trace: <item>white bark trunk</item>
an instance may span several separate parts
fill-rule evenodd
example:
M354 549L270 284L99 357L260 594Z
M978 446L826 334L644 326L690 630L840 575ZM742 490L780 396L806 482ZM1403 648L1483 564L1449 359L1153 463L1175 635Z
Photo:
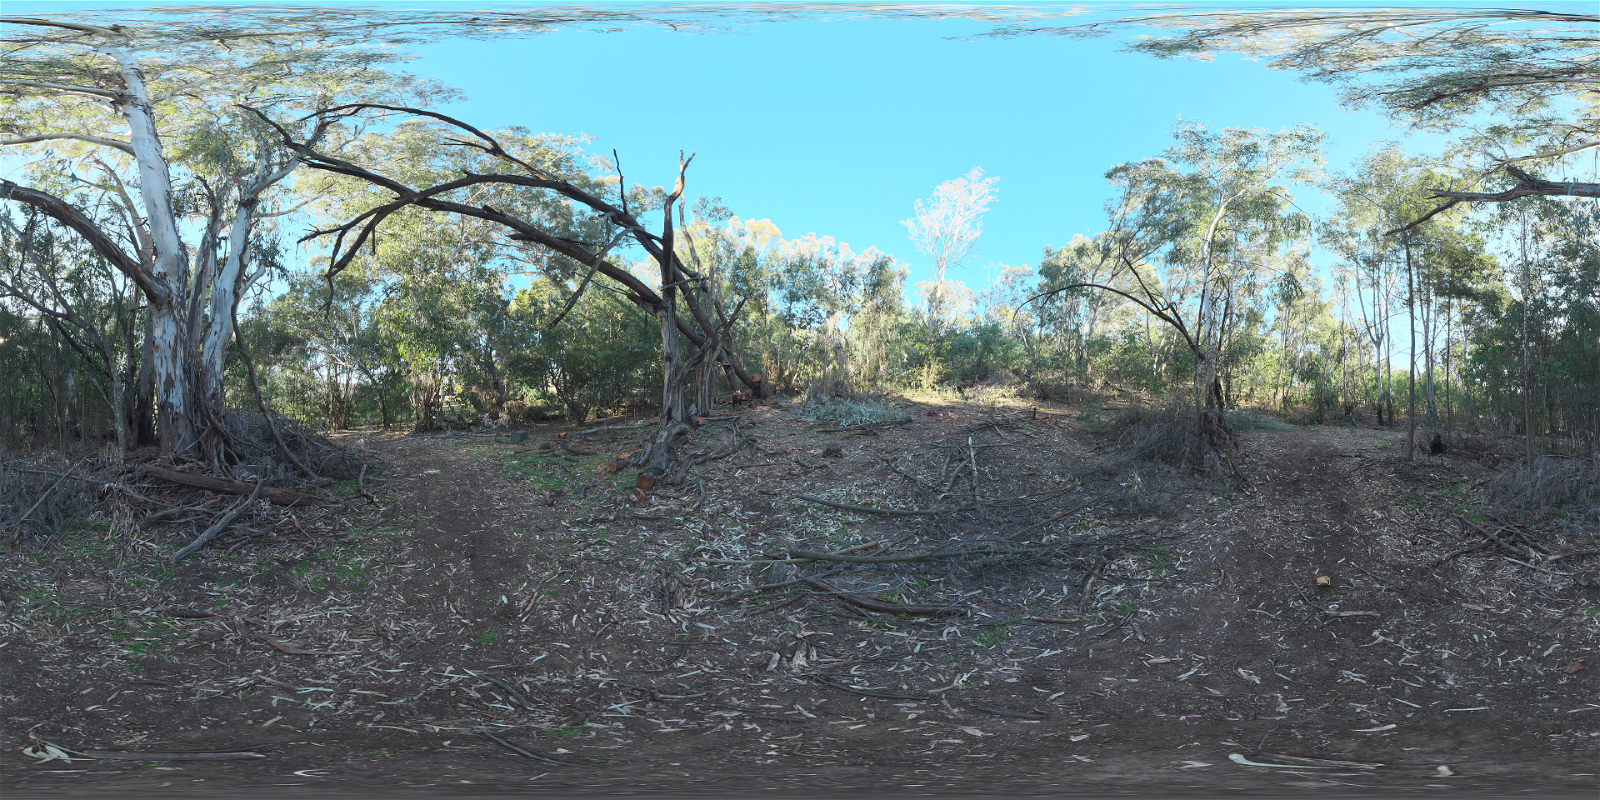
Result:
M241 203L229 234L228 251L221 268L211 282L208 322L200 362L200 399L214 412L220 412L224 407L223 380L225 352L232 336L233 309L242 286L244 259L253 218L254 202Z
M149 298L154 340L152 359L158 408L158 433L163 453L188 452L196 443L190 387L185 364L189 338L182 300L184 287L187 282L187 265L172 202L171 177L162 149L142 71L134 55L119 47L101 47L101 52L116 61L126 90L117 106L129 126L129 134L140 176L139 189L154 249L152 269L157 295Z

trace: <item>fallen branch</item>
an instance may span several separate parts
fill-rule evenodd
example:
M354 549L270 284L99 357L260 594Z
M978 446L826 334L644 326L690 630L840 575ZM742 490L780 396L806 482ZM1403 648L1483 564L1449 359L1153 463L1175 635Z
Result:
M358 493L369 500L372 504L377 505L377 500L375 496L365 488L364 479L369 465L364 462L358 476Z
M869 564L904 563L931 560L936 560L974 555L1008 555L1031 552L1059 547L1059 545L1047 545L1047 546L1014 550L983 549L947 552L931 552L902 556L853 556L802 550L791 548L787 550L792 557L784 561L802 561L806 560Z
M1137 614L1139 610L1135 609L1127 614L1119 621L1102 631L1096 634L1096 636L1104 637L1128 624Z
M923 606L893 603L876 600L841 590L823 581L803 575L800 580L829 594L834 595L854 605L877 612L928 615L942 615L963 613L964 609L946 606Z
M479 727L478 731L490 739L515 752L528 758L555 765L574 767L585 767L585 765L561 761L533 753L508 742L485 729Z
M32 514L49 496L69 476L63 475L50 486L17 521L14 532L11 538L11 543L14 547L21 539L23 526Z
M46 470L6 467L4 471L26 474L34 474L68 478L77 481L99 485L119 490L140 501L158 505L163 504L144 496L134 491L130 488L120 483L85 477L68 473L62 473Z
M1589 551L1580 551L1548 555L1544 560L1548 562L1561 560L1566 558L1583 557L1587 556L1600 555L1600 550L1591 550Z
M90 750L78 754L100 760L190 761L236 760L267 757L261 753L244 751L149 752Z
M999 716L1011 718L1033 720L1041 720L1048 717L1048 713L1033 711L1017 711L998 706L976 703L972 703L970 707L983 712Z
M154 466L145 465L139 469L142 473L171 482L221 493L242 496L252 494L257 487L242 481L186 473ZM301 493L274 487L260 487L261 497L277 505L293 506L310 504L314 498Z
M897 421L862 423L857 425L814 429L819 433L842 432L874 431L907 424L913 421L910 417L906 419Z
M1490 547L1490 543L1485 542L1456 550L1442 557L1426 567L1427 570L1432 570L1461 555Z
M173 561L180 561L196 551L218 535L247 507L254 503L265 484L265 479L261 478L257 481L255 489L247 499L236 504L223 514L221 518L191 543L174 554Z

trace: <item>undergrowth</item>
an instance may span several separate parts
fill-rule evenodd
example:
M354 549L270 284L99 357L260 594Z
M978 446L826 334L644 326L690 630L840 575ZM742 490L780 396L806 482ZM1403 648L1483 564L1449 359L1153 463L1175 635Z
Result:
M830 422L842 427L867 424L904 422L910 418L906 412L881 399L851 399L839 397L815 397L809 399L796 410L796 416L804 420L815 422Z

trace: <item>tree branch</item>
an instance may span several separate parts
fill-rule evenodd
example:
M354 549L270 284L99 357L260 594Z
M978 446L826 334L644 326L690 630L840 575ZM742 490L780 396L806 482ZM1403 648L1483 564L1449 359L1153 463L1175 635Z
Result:
M117 93L94 87L86 87L48 82L0 78L0 85L5 85L49 90L50 91L85 95L115 100L120 97Z
M138 261L129 257L97 224L62 198L0 179L0 198L13 200L33 206L79 234L101 255L117 269L132 279L153 305L162 305L169 300L169 292L165 287L158 285Z
M80 141L118 149L131 155L135 152L130 144L116 140L84 134L61 133L59 134L43 134L4 140L0 140L0 146L26 144L42 141L62 139Z
M1523 170L1508 163L1503 168L1519 182L1512 187L1499 193L1443 190L1433 190L1433 197L1448 200L1446 202L1406 225L1387 231L1385 235L1390 236L1408 231L1437 215L1461 203L1504 202L1532 196L1566 196L1592 198L1600 198L1600 183L1574 182L1557 182L1538 178Z

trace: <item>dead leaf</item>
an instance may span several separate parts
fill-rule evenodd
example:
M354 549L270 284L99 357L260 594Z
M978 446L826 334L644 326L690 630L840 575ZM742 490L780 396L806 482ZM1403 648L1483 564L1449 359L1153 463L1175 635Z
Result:
M1585 662L1581 659L1571 659L1569 664L1561 671L1565 674L1571 675L1585 669Z

